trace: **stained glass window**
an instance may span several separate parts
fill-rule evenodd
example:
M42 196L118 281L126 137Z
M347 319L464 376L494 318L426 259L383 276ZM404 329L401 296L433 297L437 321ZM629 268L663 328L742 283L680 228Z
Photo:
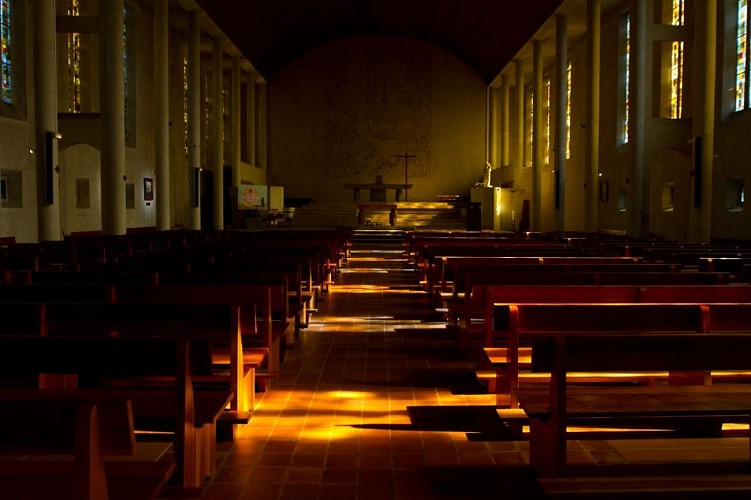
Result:
M12 72L11 55L11 0L0 0L0 41L2 49L1 69L2 91L2 101L9 104L13 102Z
M128 10L127 6L123 6L123 53L124 75L124 93L125 99L124 99L125 135L127 138L129 134L128 125L128 103L129 81L130 76L129 65L128 23Z
M747 33L748 11L747 0L739 0L737 8L736 47L736 90L735 107L736 111L744 110L747 106L746 100L747 90L747 73L748 69L747 56Z
M547 76L544 83L545 91L545 114L546 112L545 121L546 119L545 126L544 150L543 155L545 164L550 164L550 148L551 126L551 80L550 76Z
M67 36L67 54L68 76L69 94L68 111L74 113L81 113L81 37L80 33L69 33ZM69 0L67 6L67 16L80 16L79 0Z
M528 167L533 167L534 125L534 93L532 89L528 87L527 91L526 102L526 114L527 122L525 138L525 160L524 165Z
M671 66L670 76L671 82L670 109L670 118L675 119L681 118L683 113L683 85L684 41L672 41ZM672 9L672 20L671 24L675 26L683 26L685 21L684 16L684 0L673 0Z
M571 101L572 83L572 66L571 61L568 61L566 72L566 78L567 82L566 91L566 159L570 159L571 149L571 109L572 105Z
M189 96L188 91L188 59L184 55L183 60L183 114L184 136L184 150L186 158L188 158L189 149L188 134L188 100Z
M624 58L623 85L624 83L624 103L622 129L622 143L625 144L629 142L630 99L630 43L631 39L630 26L630 16L626 15L624 18L624 39L625 43Z

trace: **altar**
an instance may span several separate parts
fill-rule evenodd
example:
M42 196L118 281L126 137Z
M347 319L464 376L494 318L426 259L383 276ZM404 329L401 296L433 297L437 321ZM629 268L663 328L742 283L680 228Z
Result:
M353 193L353 201L357 202L361 200L360 193L361 190L365 189L369 190L369 201L387 201L387 190L394 190L394 201L401 201L402 193L403 190L411 189L413 185L411 184L393 184L378 182L373 183L347 183L343 185L347 189L351 189Z

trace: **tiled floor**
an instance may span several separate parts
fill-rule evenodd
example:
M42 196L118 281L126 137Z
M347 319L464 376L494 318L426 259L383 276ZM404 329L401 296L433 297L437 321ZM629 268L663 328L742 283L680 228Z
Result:
M261 398L251 422L233 443L220 444L220 468L202 498L214 500L255 499L375 499L382 500L536 498L538 489L527 467L527 442L511 440L494 407L494 396L483 393L472 373L472 364L462 354L432 307L399 249L368 251L355 246L348 267L343 270L296 347L288 353L281 376ZM707 457L742 460L748 456L748 440L738 437L707 440L607 440L570 442L569 461L576 463L633 463L670 455L690 461Z

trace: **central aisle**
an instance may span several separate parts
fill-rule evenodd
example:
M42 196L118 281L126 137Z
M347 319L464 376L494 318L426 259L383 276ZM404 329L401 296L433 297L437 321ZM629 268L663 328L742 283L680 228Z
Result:
M497 439L505 430L494 409L495 396L483 394L468 360L460 353L422 289L411 264L404 256L401 237L390 242L355 238L348 266L344 268L295 348L289 351L280 376L260 401L250 423L221 458L223 464L203 498L218 499L404 499L517 498L527 482L526 443Z

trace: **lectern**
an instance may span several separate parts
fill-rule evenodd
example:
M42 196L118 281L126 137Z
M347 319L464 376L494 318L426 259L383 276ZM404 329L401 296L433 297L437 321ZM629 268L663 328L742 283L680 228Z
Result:
M501 219L500 215L501 209L501 187L474 187L471 190L470 202L475 203L479 203L481 211L481 230L492 230L499 233L501 229Z

